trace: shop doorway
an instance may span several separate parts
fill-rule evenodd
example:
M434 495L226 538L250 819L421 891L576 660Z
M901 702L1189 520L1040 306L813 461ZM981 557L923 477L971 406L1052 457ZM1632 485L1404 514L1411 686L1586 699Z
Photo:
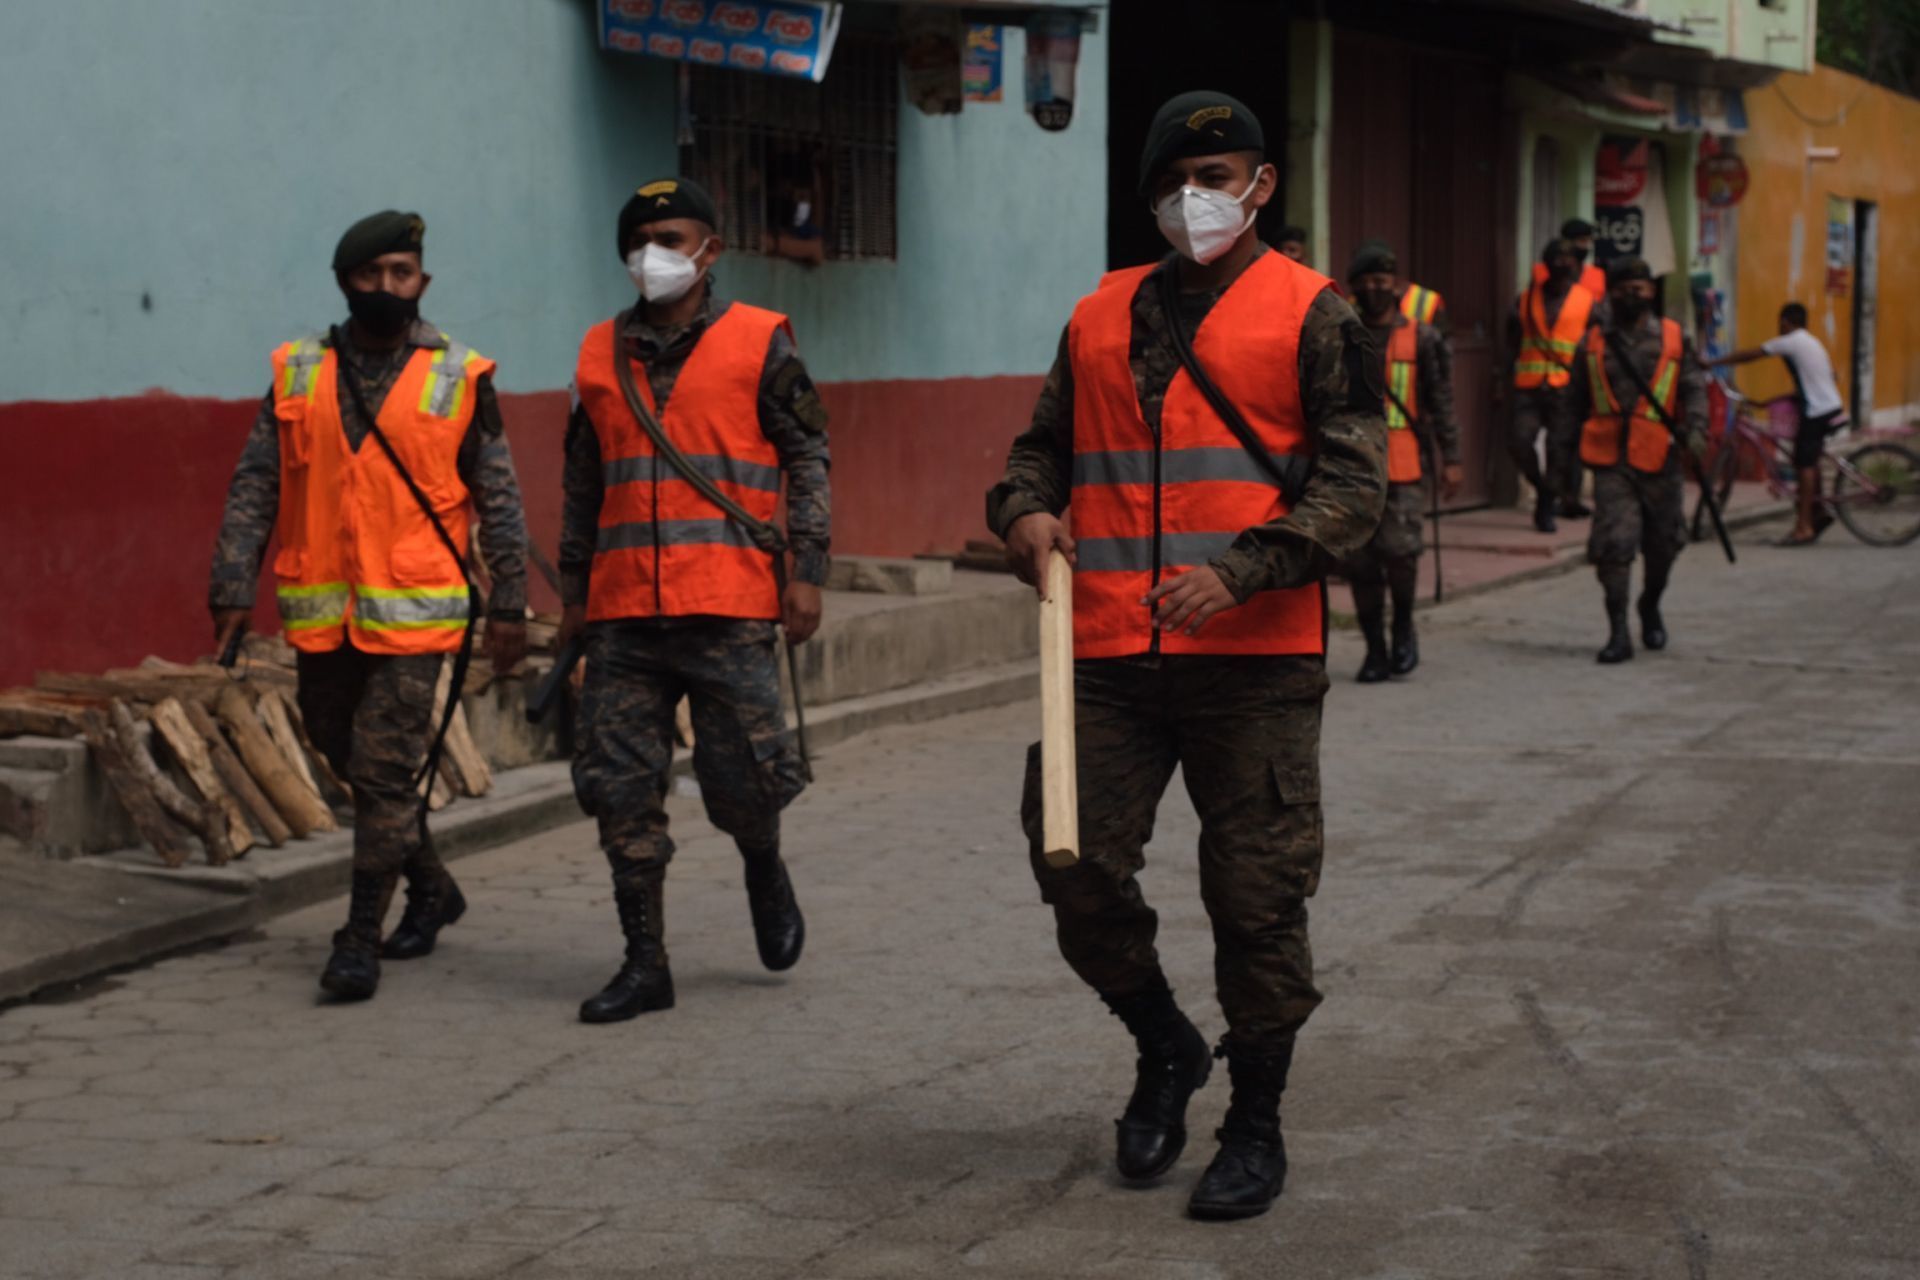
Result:
M1119 268L1154 261L1169 251L1138 188L1139 161L1147 130L1156 109L1175 93L1212 88L1241 99L1260 119L1267 142L1267 157L1285 184L1288 117L1287 6L1266 0L1189 0L1177 6L1149 0L1114 0L1109 12L1108 267ZM1260 216L1262 237L1272 244L1284 223L1284 185Z
M1850 404L1852 421L1863 427L1871 425L1874 409L1874 389L1877 300L1877 205L1869 201L1856 201L1854 209L1855 246Z

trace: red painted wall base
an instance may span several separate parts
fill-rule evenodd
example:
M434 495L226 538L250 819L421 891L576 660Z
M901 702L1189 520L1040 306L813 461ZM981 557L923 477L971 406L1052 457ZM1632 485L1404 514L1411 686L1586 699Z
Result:
M89 671L134 663L149 653L183 661L211 650L206 602L208 562L232 468L260 402L186 397L156 391L137 397L79 402L19 402L0 405L0 587L7 615L0 629L0 687L29 682L36 670ZM898 556L960 549L969 538L985 536L982 496L1001 471L1008 443L1026 425L1041 378L1000 378L822 384L832 423L836 552ZM502 407L520 475L531 530L549 557L556 556L561 504L560 475L568 396L557 391L502 395ZM269 592L262 590L256 625L277 631ZM535 574L535 606L547 610L558 603Z

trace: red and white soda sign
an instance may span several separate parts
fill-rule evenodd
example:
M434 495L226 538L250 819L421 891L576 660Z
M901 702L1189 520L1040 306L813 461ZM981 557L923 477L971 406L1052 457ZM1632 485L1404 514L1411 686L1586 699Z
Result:
M1644 141L1629 146L1606 142L1599 149L1596 162L1595 201L1598 205L1627 205L1636 203L1647 187L1648 147Z
M1724 153L1705 157L1699 161L1696 172L1696 192L1698 197L1708 205L1715 208L1724 208L1736 205L1745 197L1750 181L1750 173L1742 158L1738 155Z

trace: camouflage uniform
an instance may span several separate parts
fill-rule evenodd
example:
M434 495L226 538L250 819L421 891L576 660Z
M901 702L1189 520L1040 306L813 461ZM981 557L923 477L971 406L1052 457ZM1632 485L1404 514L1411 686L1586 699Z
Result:
M424 761L434 731L433 696L444 655L371 655L354 648L349 640L331 654L298 654L299 704L315 744L352 788L355 806L355 870L390 876L401 868L416 886L440 879L445 869L418 829L419 798L410 781ZM458 452L458 471L479 517L479 543L492 583L488 616L515 621L525 620L527 535L519 488L490 375L478 380L474 418ZM262 557L277 521L280 493L280 433L269 389L236 466L213 558L210 604L214 610L251 608ZM339 378L352 378L369 408L376 413L416 348L442 349L447 340L433 325L417 320L403 344L391 350L367 350L351 343L340 352ZM352 448L361 449L370 433L352 397L344 388L338 398L343 429Z
M1543 384L1534 388L1512 388L1513 401L1508 448L1518 470L1538 492L1551 499L1577 499L1583 479L1578 447L1581 418L1573 406L1570 387L1556 388ZM1523 327L1517 300L1508 317L1509 348L1518 353L1523 337ZM1549 324L1558 316L1558 307L1551 298L1543 300ZM1544 472L1535 445L1543 430L1545 434L1545 463ZM1595 320L1601 315L1596 306Z
M614 619L588 625L586 679L574 780L581 805L599 821L601 841L617 879L660 875L673 851L662 803L672 750L674 709L683 693L690 699L696 741L694 764L709 818L751 855L778 849L779 812L805 785L804 771L780 704L776 626L770 621L704 617ZM778 453L783 471L794 580L822 586L826 577L830 528L829 457L825 410L788 333L777 329L770 343L759 392L759 426ZM566 439L563 522L559 566L564 604L586 604L604 486L598 436L577 396ZM643 307L636 307L623 330L632 355L644 363L655 404L664 411L681 370L697 341L720 311L710 291L704 307L686 327L662 331L646 323Z
M1201 818L1202 897L1212 917L1216 942L1216 980L1232 1043L1252 1053L1287 1045L1321 998L1313 985L1305 900L1317 888L1321 851L1318 762L1320 708L1327 681L1319 656L1148 655L1075 663L1082 860L1060 871L1040 859L1037 751L1031 754L1022 814L1043 899L1054 908L1061 951L1073 969L1103 997L1123 997L1164 983L1154 945L1157 919L1135 880L1160 796L1178 763ZM1301 334L1298 372L1306 421L1315 443L1313 474L1290 516L1246 531L1210 565L1242 603L1258 591L1313 583L1369 537L1378 521L1385 487L1385 437L1378 363L1351 307L1327 290L1312 303ZM1013 444L1004 478L988 495L988 523L1003 539L1016 519L1037 512L1059 513L1069 505L1073 458L1073 371L1065 333L1028 428ZM1142 414L1153 427L1180 361L1167 335L1172 322L1193 333L1221 294L1182 294L1178 317L1162 310L1156 272L1133 298L1130 361Z
M1381 522L1372 539L1345 562L1349 581L1381 582L1403 563L1408 574L1423 549L1423 527L1431 506L1432 444L1437 442L1444 466L1459 464L1459 434L1453 411L1452 366L1449 343L1437 328L1421 324L1417 333L1416 432L1420 441L1423 479L1411 484L1390 483ZM1412 321L1396 312L1387 327L1369 328L1381 377L1385 378L1386 346L1393 330Z
M1624 602L1629 591L1631 566L1637 552L1645 556L1646 591L1657 598L1666 582L1671 566L1686 544L1684 505L1685 472L1680 450L1704 438L1708 415L1705 374L1689 339L1684 345L1678 373L1675 415L1690 440L1675 442L1659 472L1638 472L1624 461L1610 467L1594 468L1594 515L1588 543L1588 561L1594 565L1609 600ZM1661 319L1649 311L1622 340L1641 374L1651 386L1660 353ZM1582 422L1593 412L1587 358L1584 349L1574 368L1568 403ZM1604 371L1617 403L1630 406L1640 399L1637 386L1609 349L1604 358ZM1610 320L1604 332L1621 332Z

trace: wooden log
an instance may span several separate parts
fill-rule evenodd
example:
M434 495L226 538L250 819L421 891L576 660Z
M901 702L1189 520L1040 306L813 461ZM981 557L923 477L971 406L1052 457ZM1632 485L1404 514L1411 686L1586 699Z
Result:
M275 690L261 690L255 705L255 709L275 746L285 758L289 766L310 790L316 800L325 803L319 785L298 735L293 728L286 703Z
M1049 556L1045 593L1040 608L1040 644L1042 735L1043 856L1050 867L1065 868L1079 861L1077 789L1077 760L1073 676L1072 569L1063 553L1055 550Z
M245 808L224 783L214 764L206 741L188 719L185 710L177 699L167 699L155 705L147 717L174 759L189 778L205 803L217 809L223 817L232 856L242 856L255 842Z
M215 710L237 753L294 836L304 837L316 831L332 831L339 826L316 792L294 770L267 733L257 712L236 684L230 683L221 691Z
M201 838L210 864L219 866L232 861L233 848L226 831L226 815L217 805L189 797L160 769L151 750L152 726L135 720L126 703L115 701L110 711L116 734L130 761L164 811Z
M85 711L100 704L85 700L28 691L10 691L0 695L0 737L27 735L51 737L77 737L85 733Z
M453 781L459 794L475 798L484 795L491 789L492 779L491 768L472 737L469 723L462 705L455 708L443 752L443 758L451 763L454 773Z
M166 814L129 757L105 709L87 712L83 734L95 763L143 838L169 867L186 863L191 851L185 835Z
M352 788L335 772L329 759L314 743L307 729L295 693L282 689L276 691L284 705L291 725L299 743L304 750L320 787L322 799L331 806L339 805L352 806Z
M187 681L133 672L109 676L80 673L41 672L36 675L35 688L46 692L107 700L118 699L135 702L155 703L170 697L190 698L205 704L213 703L221 688L216 682L195 680Z
M271 846L280 847L292 837L292 832L277 810L236 755L211 714L202 706L190 702L182 705L187 719L206 744L214 767L231 792L245 808L249 816Z

